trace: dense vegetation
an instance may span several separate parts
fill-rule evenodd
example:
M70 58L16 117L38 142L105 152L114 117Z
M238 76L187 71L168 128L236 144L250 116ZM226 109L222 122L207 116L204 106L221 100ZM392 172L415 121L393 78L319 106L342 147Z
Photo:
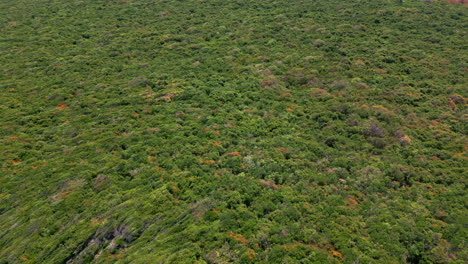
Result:
M4 0L0 2L0 189L0 263L435 263L464 263L468 262L466 190L467 141L466 82L467 63L466 7L437 1L288 0L264 1L230 0Z

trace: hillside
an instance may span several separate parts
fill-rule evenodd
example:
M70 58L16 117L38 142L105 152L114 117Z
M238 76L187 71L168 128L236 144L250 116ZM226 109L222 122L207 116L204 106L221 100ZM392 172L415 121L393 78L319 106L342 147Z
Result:
M437 1L407 0L348 1L326 0L225 1L217 0L0 0L0 263L468 263L467 236L467 66L467 6Z

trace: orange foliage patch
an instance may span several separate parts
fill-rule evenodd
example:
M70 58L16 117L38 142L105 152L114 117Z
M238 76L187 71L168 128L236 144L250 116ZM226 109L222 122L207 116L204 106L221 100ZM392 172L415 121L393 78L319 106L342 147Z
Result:
M245 110L244 111L244 112L249 113L253 113L256 111L247 109Z
M332 93L333 96L338 97L344 97L347 95L345 93L340 91L341 92Z
M59 110L63 110L67 108L67 107L64 103L60 103L56 108Z
M92 226L101 225L107 223L108 220L106 218L101 220L94 218L92 219L91 220L91 224Z
M216 141L211 144L214 146L221 146L221 142L217 141Z
M260 84L262 88L267 88L275 85L276 83L275 81L271 80L262 80L264 81L260 81Z
M353 196L352 195L348 195L346 198L346 202L349 207L354 207L359 204L358 200Z
M14 88L9 88L9 91L14 91L16 89Z
M341 259L343 259L344 258L342 254L339 252L335 250L332 250L331 252L333 256L337 257Z
M176 186L172 186L172 188L174 191L178 191L181 189Z
M404 144L409 145L411 142L412 141L410 137L406 135L405 135L399 139L402 144Z
M309 248L322 251L322 250L319 246L312 244L304 244L300 243L300 244Z
M240 242L242 245L246 245L248 242L248 240L240 234L232 233L234 232L230 232L226 235L229 237L235 240L236 241Z
M297 244L293 244L289 245L282 245L282 246L286 251L290 251L289 250L297 248Z
M384 74L388 72L384 69L380 69L378 68L374 70L376 73Z
M150 132L156 132L160 131L160 128L156 127L152 127L154 128L148 128L147 131Z
M118 254L112 254L107 257L107 258L112 259L110 258L121 259L121 257L122 257L120 253Z
M354 65L359 66L364 66L365 64L364 59L361 57L357 57L359 58L356 58L353 62Z
M249 248L247 250L249 260L253 260L255 258L256 254L256 253L253 249Z
M239 157L242 157L241 153L237 151L233 151L235 152L231 152L226 155L229 157L237 157L235 156Z
M468 1L464 0L447 0L448 3L461 4L466 4L464 5L468 4Z
M16 140L19 138L16 136L12 136L8 138L11 140Z
M456 104L450 97L447 101L447 103L449 106L451 110L455 110L456 108Z
M274 190L277 190L279 187L275 184L271 182L264 180L259 180L259 183L264 186L270 188Z
M284 154L289 153L289 150L288 149L283 147L280 147L275 149Z
M175 93L169 93L165 95L157 98L155 99L156 101L165 100L167 102L171 102L173 97L177 96L176 95Z
M198 159L200 163L210 164L214 164L216 162L213 160L204 160L201 158Z
M292 106L288 106L286 109L287 112L289 112L293 111L296 107L295 105L290 105Z
M52 196L51 199L54 200L58 200L64 198L65 198L71 194L72 193L74 192L72 191L65 191L67 192L63 192Z
M152 169L158 172L162 172L166 171L162 168L160 167L156 167Z
M20 163L20 161L18 160L11 160L10 163L14 165L16 165Z
M91 219L91 224L92 226L96 226L99 225L99 220L95 219Z
M326 90L322 89L313 89L315 90L311 91L310 95L327 95L329 94Z
M224 127L231 128L236 126L234 125L233 125L231 121L228 121L225 125L224 123Z
M373 108L371 109L373 109L381 113L392 113L392 111L391 111L387 108L383 106L379 105L375 105L371 107Z
M468 157L464 156L466 154L464 153L456 153L452 156L465 159L468 159Z
M217 214L221 213L220 212L219 210L213 209L212 210L213 212Z
M219 135L221 134L219 130L212 130L209 128L204 128L202 131L204 132L211 133L215 135Z

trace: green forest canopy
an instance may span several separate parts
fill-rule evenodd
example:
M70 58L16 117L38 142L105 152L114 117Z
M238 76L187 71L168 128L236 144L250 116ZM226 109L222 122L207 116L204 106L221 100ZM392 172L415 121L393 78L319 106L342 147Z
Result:
M275 1L165 0L68 0L0 1L0 129L0 263L455 263L468 262L467 249L466 169L467 161L467 65L467 7L436 1L280 0Z

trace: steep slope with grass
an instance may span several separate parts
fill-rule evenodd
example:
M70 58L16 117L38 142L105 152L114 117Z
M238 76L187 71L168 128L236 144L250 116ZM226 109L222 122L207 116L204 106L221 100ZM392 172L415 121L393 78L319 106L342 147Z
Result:
M33 0L0 1L0 263L417 263L463 263L468 262L466 216L467 115L466 111L467 7L443 2L405 1L317 1L123 0Z

